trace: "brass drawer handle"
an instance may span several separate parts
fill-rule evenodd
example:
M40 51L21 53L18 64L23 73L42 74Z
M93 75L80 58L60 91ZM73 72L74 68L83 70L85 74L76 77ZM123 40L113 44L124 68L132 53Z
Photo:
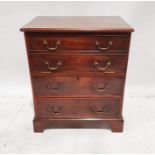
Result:
M55 47L49 47L47 40L43 40L43 43L48 50L53 51L57 49L61 43L59 42L61 41L56 41Z
M49 113L54 114L60 114L62 109L61 107L58 108L48 107L47 110Z
M94 85L94 88L98 89L96 90L101 92L105 91L105 89L110 85L106 83L102 84L104 85L98 85L100 86Z
M110 112L110 110L107 106L103 106L100 110L97 110L97 107L95 111L97 113L103 113Z
M106 62L106 63L105 67L100 67L100 65L98 61L95 61L94 64L94 66L96 66L98 70L103 72L107 70L108 68L109 70L109 68L112 64L112 62L110 61Z
M59 85L55 86L50 85L46 85L48 86L46 87L52 91L56 92L60 91Z
M49 62L45 60L44 63L46 66L47 64L48 69L52 71L57 71L62 64L62 62L60 61L57 62L56 67L51 67Z
M96 46L99 50L104 51L106 51L110 49L110 48L113 44L113 42L111 41L108 42L108 46L106 47L101 47L100 43L97 41L96 42Z

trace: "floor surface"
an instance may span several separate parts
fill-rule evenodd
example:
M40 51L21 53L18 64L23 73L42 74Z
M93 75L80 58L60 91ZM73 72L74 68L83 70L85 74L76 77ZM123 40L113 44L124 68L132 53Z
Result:
M0 101L0 153L155 153L155 98L126 98L124 101L124 108L123 113L125 121L123 133L112 133L111 130L105 129L54 129L46 130L42 133L34 133L32 128L33 110L33 106L31 98L2 98Z

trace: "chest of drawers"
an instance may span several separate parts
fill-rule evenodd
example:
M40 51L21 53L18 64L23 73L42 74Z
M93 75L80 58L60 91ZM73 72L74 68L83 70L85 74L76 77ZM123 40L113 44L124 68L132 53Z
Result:
M121 132L123 129L123 123L122 110L124 90L127 66L131 33L133 30L128 24L119 17L36 17L36 18L20 29L24 32L31 79L34 104L35 115L33 123L35 132L41 132L46 128L101 128L105 126L105 124L109 126L113 132Z

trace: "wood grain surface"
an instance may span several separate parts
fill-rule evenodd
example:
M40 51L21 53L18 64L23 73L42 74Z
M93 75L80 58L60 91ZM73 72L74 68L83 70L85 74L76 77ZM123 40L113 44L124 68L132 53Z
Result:
M128 25L121 17L117 16L98 16L91 17L87 16L83 17L77 16L78 17L69 16L71 17L52 16L46 17L48 16L41 16L37 17L23 27L22 26L21 31L28 32L99 32L132 32L133 30L133 28Z

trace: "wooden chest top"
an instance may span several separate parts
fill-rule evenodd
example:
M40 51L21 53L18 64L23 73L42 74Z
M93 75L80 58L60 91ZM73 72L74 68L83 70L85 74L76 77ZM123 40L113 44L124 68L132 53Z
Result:
M64 17L60 16L51 16L53 17L47 16L38 16L19 30L26 32L130 32L134 31L133 28L128 25L121 17L117 16L101 16L95 17L97 16L92 17L88 16L75 16L77 17L68 16Z

